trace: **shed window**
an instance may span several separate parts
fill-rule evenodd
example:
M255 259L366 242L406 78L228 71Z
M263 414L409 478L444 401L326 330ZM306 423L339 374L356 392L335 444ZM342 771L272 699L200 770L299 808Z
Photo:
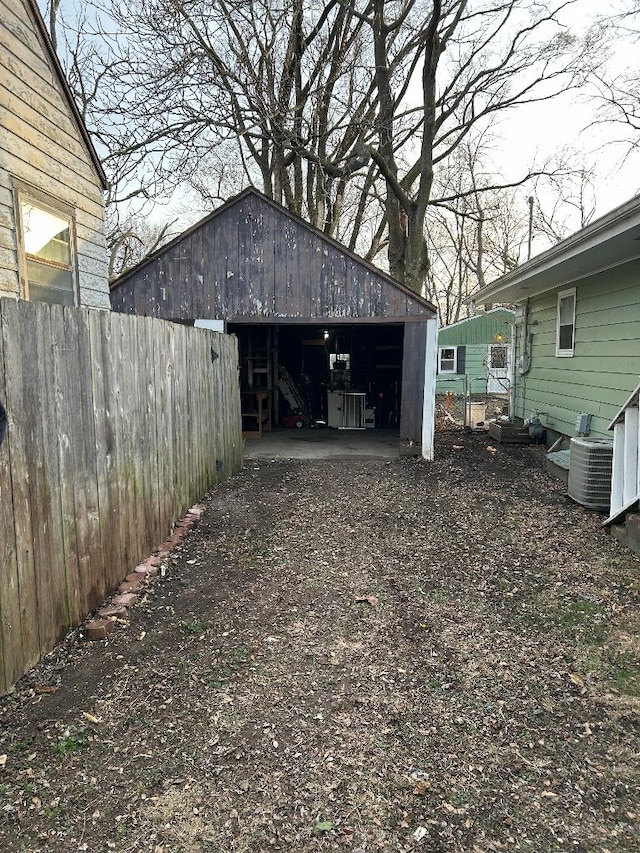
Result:
M74 269L75 264L72 214L63 204L58 205L53 199L45 201L37 194L31 195L19 189L17 202L20 227L20 251L23 276L23 295L27 300L70 305L76 304L76 293Z
M557 315L557 328L556 355L560 357L574 356L575 322L576 292L574 289L562 292L558 294Z
M440 347L439 352L438 373L457 373L457 347Z

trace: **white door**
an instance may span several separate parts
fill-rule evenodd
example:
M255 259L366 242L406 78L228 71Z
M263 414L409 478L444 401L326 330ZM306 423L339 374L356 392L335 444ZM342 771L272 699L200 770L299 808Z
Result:
M509 374L510 352L510 344L490 344L488 349L487 366L487 393L500 394L505 394L509 393L510 383Z

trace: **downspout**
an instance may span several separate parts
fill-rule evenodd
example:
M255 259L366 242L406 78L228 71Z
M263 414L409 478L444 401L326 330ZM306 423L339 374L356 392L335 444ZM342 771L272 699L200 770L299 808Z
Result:
M508 415L510 420L514 422L515 416L516 382L515 359L516 359L517 331L515 320L510 326L510 338L511 339L509 373L510 380L509 387L509 406Z
M523 408L525 400L526 377L531 368L532 336L529 332L529 321L530 299L531 298L527 297L523 309L522 342L522 353L520 357L519 374L522 379L521 383L522 389ZM514 396L514 418L515 416L515 394Z

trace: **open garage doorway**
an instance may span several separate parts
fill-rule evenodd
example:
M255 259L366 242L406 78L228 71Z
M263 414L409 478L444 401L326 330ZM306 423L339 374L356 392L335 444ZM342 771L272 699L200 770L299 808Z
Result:
M227 330L238 337L243 421L243 435L246 439L259 438L274 430L338 430L352 433L372 430L399 431L402 396L402 375L404 336L404 324L337 324L315 325L229 323Z

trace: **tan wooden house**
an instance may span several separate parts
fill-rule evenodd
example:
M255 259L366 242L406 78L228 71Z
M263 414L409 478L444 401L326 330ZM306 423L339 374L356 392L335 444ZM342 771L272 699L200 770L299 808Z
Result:
M0 0L0 297L109 309L103 192L106 188L106 178L54 50L35 0Z

